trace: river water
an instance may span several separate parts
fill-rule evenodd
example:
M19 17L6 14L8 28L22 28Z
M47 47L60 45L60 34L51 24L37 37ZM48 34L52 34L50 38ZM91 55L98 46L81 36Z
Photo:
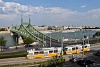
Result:
M75 32L65 32L67 33L57 32L51 33L51 37L57 38L58 39L62 39L60 38L64 37L64 39L82 39L83 37L83 31L77 31ZM85 36L92 37L93 35L94 34L98 31L92 30L85 30L84 33ZM50 36L50 32L49 34L46 34Z
M6 47L15 46L16 44L15 39L13 38L14 37L9 34L0 34L1 37L2 35L7 42L6 43Z
M64 33L58 32L54 32L50 34L50 33L47 34L48 36L52 35L50 36L57 39L61 39L59 38L63 37L66 39L68 38L71 39L82 39L83 37L83 31L78 31L76 32L68 32ZM7 39L6 47L15 46L16 44L15 39L13 38L14 37L9 34L0 34L1 37L2 35L5 39L6 41ZM92 37L92 35L97 31L93 30L86 30L85 32L84 30L84 35L91 37ZM61 35L62 35L62 36L61 37Z

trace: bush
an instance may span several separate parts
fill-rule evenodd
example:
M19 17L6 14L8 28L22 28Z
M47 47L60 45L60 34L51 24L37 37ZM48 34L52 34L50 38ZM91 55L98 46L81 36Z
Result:
M19 53L9 54L4 54L0 55L0 59L9 58L22 57L26 57L27 53L25 52L21 52L23 53Z
M62 65L65 61L66 60L62 57L54 57L53 59L40 63L39 67L61 67Z

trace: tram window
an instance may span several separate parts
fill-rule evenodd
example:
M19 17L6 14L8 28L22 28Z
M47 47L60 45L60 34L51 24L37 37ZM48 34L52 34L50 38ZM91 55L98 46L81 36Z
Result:
M87 48L87 46L84 47Z
M70 52L73 50L69 49L67 50Z
M33 53L28 53L28 55L33 55Z
M34 55L38 54L38 52L34 52Z
M75 48L78 49L78 47Z
M43 50L42 52L41 50L40 54L44 54Z
M72 48L72 50L75 50L75 48Z
M58 51L59 50L54 50L54 53L57 53Z
M79 47L80 50L83 48Z
M65 48L64 51L67 51L68 49L69 48Z
M49 53L53 53L53 51L49 51Z
M81 47L84 48L84 46Z

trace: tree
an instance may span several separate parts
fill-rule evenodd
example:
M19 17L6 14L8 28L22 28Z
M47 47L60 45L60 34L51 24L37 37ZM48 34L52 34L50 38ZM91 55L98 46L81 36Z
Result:
M85 36L84 34L84 38L87 38L86 34Z
M0 38L0 42L1 50L2 52L2 46L4 48L6 44L6 41L2 35Z
M99 31L97 32L93 35L93 37L98 36L100 36L100 32Z
M31 37L27 37L22 41L24 41L24 45L25 43L29 48L29 44L33 43L34 41Z

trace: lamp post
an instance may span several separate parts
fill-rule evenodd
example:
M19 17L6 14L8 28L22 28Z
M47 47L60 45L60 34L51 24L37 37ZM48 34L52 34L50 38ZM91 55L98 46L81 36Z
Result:
M89 31L88 38L88 45L89 43L90 33L90 29Z
M39 32L38 34L38 44L40 50L40 48L39 37Z
M44 46L44 34L43 36L43 48Z
M84 55L84 28L83 31L83 51L82 58Z
M89 37L87 37L88 41L88 45L89 43Z
M18 41L18 38L16 36L16 51L18 49L17 45Z
M63 40L64 38L62 34L62 29L61 31L61 55L62 57L63 49Z
M51 32L50 34L50 48L51 46Z

